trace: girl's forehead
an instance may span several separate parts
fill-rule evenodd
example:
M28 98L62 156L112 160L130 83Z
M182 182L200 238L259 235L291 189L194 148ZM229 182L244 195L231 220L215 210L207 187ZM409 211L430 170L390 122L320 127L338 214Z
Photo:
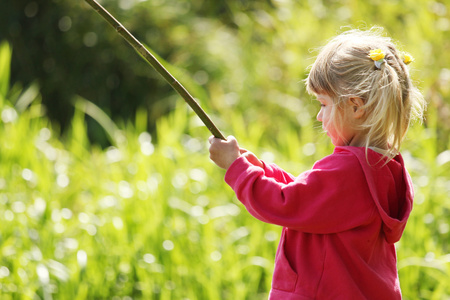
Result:
M320 101L328 101L328 102L332 101L332 99L329 95L325 94L317 94L315 95L317 100Z

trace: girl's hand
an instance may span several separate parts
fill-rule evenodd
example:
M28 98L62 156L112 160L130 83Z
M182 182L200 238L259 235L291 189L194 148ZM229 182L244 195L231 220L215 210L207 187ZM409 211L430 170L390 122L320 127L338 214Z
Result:
M209 150L210 154L210 159L218 166L224 169L228 169L231 164L239 157L241 156L240 151L237 140L233 136L229 136L226 140L219 139L212 136L209 139L210 146Z
M239 147L237 140L233 136L229 136L226 141L219 139L215 138L212 136L208 139L211 145L209 150L210 152L210 159L220 167L224 169L228 169L231 164L238 158L243 155L251 164L263 168L263 163L251 152L245 149Z
M241 148L240 147L240 152L241 156L244 156L247 160L249 162L255 166L259 167L264 168L263 164L256 156L256 155L249 151L245 149Z

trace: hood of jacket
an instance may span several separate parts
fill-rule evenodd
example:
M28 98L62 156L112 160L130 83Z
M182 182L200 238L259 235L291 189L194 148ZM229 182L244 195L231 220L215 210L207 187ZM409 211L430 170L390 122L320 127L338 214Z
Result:
M405 167L403 159L400 154L385 164L385 160L379 161L384 157L380 154L370 149L366 150L362 147L355 147L348 146L344 147L336 147L335 151L350 151L357 157L363 170L367 182L373 199L383 222L383 230L388 243L394 243L399 241L405 228L407 220L412 210L414 193L411 179Z

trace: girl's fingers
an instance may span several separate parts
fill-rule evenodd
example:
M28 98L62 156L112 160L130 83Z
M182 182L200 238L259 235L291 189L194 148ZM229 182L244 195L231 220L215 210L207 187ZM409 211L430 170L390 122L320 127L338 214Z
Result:
M231 144L237 145L238 144L236 138L233 136L231 135L227 137L227 140L223 141L222 139L221 141Z
M240 154L244 154L245 153L249 151L243 148L240 148Z
M263 163L259 160L255 154L251 152L246 149L242 148L240 148L240 154L246 158L248 162L249 162L254 165L259 167L264 168Z
M240 156L238 142L233 136L229 136L226 141L212 136L209 138L210 146L209 150L210 154L210 159L220 167L226 169Z
M209 143L211 144L217 140L217 142L223 143L226 144L236 144L237 146L237 141L235 137L230 135L231 136L228 136L226 140L221 139L216 137L212 135L208 138Z

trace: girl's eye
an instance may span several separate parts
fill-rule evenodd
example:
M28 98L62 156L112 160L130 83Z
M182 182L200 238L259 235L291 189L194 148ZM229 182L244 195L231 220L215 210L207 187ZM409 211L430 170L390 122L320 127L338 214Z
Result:
M323 104L320 104L321 107L325 107L327 105Z

